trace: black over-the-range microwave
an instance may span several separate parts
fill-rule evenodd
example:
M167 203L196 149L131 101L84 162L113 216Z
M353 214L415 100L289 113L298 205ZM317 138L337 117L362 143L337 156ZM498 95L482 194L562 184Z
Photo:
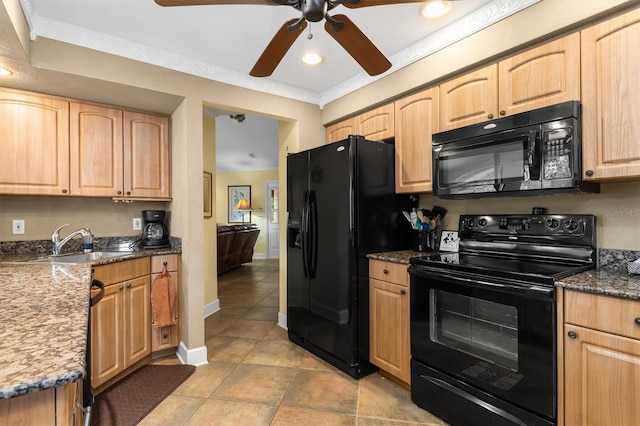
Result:
M442 198L463 198L540 195L562 192L599 192L599 184L582 181L581 128L581 105L579 101L571 101L453 130L433 134L433 193Z

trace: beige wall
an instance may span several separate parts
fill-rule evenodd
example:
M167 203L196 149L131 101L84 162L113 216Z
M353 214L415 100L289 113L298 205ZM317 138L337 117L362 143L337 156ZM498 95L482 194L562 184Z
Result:
M228 223L228 185L251 185L251 198L250 203L252 208L251 217L249 221L249 214L245 213L245 221L255 223L260 229L260 233L254 249L254 254L259 255L266 255L266 230L265 189L266 181L278 181L278 170L267 170L263 171L235 172L220 172L216 173L216 219L217 223L224 224Z
M497 213L530 214L532 207L545 207L550 214L591 214L596 216L598 248L618 249L640 251L640 182L627 182L626 183L602 184L600 194L561 194L546 196L467 200L443 200L431 195L421 194L419 203L420 207L430 209L435 205L446 208L448 212L444 222L445 229L454 230L458 229L458 219L460 214L486 214Z
M204 304L205 306L217 300L218 296L217 281L217 239L210 237L216 235L215 209L212 205L212 216L204 218L204 233L207 237L204 242L204 281ZM216 166L215 133L215 119L203 115L203 170L212 173L212 191L211 198L212 204L215 199L217 191L216 186L216 181L217 177L215 171Z

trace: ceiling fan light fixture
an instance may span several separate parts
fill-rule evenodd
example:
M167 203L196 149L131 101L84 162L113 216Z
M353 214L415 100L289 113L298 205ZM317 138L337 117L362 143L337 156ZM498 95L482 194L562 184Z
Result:
M323 60L322 56L319 54L315 52L308 52L303 55L302 60L305 64L310 65L316 65L320 64Z
M449 12L452 6L451 1L427 1L423 6L421 10L421 14L426 18L430 19L434 19L442 16Z
M12 71L6 68L0 66L0 76L7 76L12 75Z

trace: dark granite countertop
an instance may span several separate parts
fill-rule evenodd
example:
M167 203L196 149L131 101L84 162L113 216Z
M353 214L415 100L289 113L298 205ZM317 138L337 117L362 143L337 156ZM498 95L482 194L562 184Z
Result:
M433 252L419 252L411 250L403 250L399 251L376 253L368 254L367 257L371 259L404 264L408 265L411 258L425 256L433 254Z
M598 294L640 300L640 275L630 275L622 271L596 270L591 270L562 279L555 284L559 287Z

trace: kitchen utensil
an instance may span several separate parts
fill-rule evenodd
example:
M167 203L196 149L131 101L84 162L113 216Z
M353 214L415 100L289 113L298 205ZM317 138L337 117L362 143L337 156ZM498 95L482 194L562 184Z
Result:
M447 211L445 208L434 205L431 211L431 217L437 217L439 214L440 219L443 219L445 216L447 212Z
M412 220L410 214L406 211L402 211L403 215L409 223L413 225L414 222Z
M416 213L417 216L420 221L423 222L425 221L425 217L422 211L421 210L417 210Z

